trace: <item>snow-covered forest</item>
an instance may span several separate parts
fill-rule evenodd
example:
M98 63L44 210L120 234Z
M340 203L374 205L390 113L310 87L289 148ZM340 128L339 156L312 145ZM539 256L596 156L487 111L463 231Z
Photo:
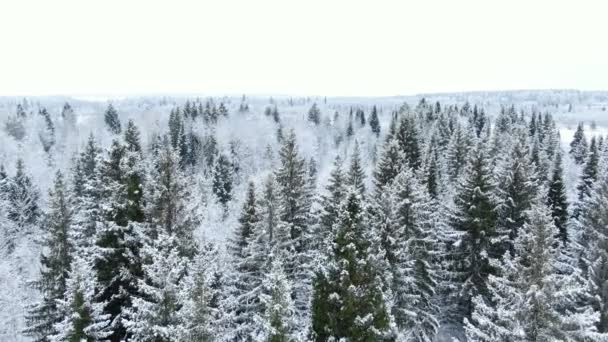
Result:
M160 96L113 98L0 97L0 341L273 341L608 341L608 140L607 92L553 91L482 92L374 98L257 96Z

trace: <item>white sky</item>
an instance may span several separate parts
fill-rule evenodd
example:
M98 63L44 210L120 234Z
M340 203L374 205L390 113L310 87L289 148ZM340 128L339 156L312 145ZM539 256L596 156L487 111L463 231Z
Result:
M607 1L573 0L510 0L420 1L252 0L183 1L1 0L0 7L0 95L16 95L186 93L362 95L390 95L450 91L549 88L608 89L608 5Z

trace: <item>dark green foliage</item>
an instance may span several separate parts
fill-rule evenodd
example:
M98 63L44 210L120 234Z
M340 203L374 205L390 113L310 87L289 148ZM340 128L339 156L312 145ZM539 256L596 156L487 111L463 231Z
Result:
M583 124L579 123L573 137L573 139L570 144L570 149L569 153L577 164L582 164L586 161L588 146L584 131Z
M399 147L398 142L394 139L385 142L383 149L374 171L374 184L376 192L380 191L386 186L390 184L400 171L403 159Z
M414 116L410 115L403 115L400 120L398 129L395 136L405 160L411 168L415 170L419 168L421 164L421 150L419 145L417 124Z
M117 111L111 103L110 103L107 108L104 115L104 119L108 130L113 134L120 134L122 130L120 121L118 116L118 112Z
M380 134L380 124L379 120L376 106L373 106L370 119L369 121L370 127L373 133L378 137Z
M382 340L389 327L389 318L382 293L377 262L374 257L366 226L363 217L363 209L359 194L352 190L347 196L341 209L336 235L329 260L329 264L325 272L319 271L315 277L314 282L312 305L312 323L313 337L315 341L326 341L332 337L336 340L343 339L351 341L377 341ZM365 317L370 317L364 322L359 321Z
M316 125L319 125L320 123L320 111L318 108L316 103L314 103L308 112L308 120Z
M216 161L216 162L213 174L213 185L212 189L218 200L222 205L226 205L232 198L232 193L233 179L232 168L229 160L224 154L220 154Z
M555 160L552 174L549 185L547 203L549 205L555 225L558 230L558 238L565 246L571 238L568 234L568 230L567 226L568 222L568 201L563 177L562 158L561 153L558 151L555 156Z

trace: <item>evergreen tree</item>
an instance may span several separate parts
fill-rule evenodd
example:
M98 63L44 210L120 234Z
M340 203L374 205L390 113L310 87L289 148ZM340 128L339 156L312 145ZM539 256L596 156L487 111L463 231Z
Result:
M380 272L376 254L371 245L369 231L364 220L363 209L360 196L357 191L351 190L347 195L341 210L331 254L325 268L317 271L313 284L314 288L312 302L312 334L315 341L341 340L364 341L375 341L382 340L388 333L391 318L385 303Z
M471 321L465 320L465 327L469 341L591 341L604 340L606 336L598 335L594 325L599 316L590 308L579 305L576 301L585 287L571 274L565 274L557 271L561 268L555 240L557 232L549 209L544 202L544 193L533 201L532 207L526 212L526 222L515 242L515 251L514 256L506 254L501 268L502 272L499 276L490 275L488 282L489 295L485 298L479 296L475 298L475 308Z
M401 169L403 158L399 148L398 142L394 139L392 139L385 142L382 153L374 171L374 180L373 180L376 192L381 191L385 186L390 185Z
M599 156L599 152L597 146L595 137L592 137L590 145L588 150L579 185L577 186L578 194L578 198L579 202L583 200L588 197L590 193L594 183L597 179L598 173Z
M496 252L501 250L497 247L495 227L496 221L494 190L494 186L489 166L489 158L482 142L478 142L475 150L471 152L463 176L457 185L454 204L449 217L449 222L453 235L453 240L449 243L446 257L448 261L448 270L456 289L452 291L453 296L450 300L450 305L455 304L455 308L450 308L450 316L454 315L457 322L461 321L463 317L470 317L472 310L471 300L478 295L487 296L486 281L489 274L493 274L495 270L492 264L492 259L497 257Z
M377 110L376 106L373 106L371 116L369 122L372 131L378 138L380 134L380 124L377 112Z
M496 179L497 186L496 191L497 206L496 210L497 214L497 223L496 232L503 241L504 249L499 251L496 257L502 256L506 250L513 252L513 242L517 236L519 230L523 225L525 221L525 213L529 208L534 197L538 191L538 187L535 180L535 171L530 159L528 152L528 148L526 144L527 138L524 133L519 133L519 137L515 137L516 140L510 150L507 158L500 163Z
M361 164L361 160L359 144L355 140L355 145L353 151L350 162L349 171L348 169L346 184L351 187L355 189L359 192L362 197L365 193L365 173Z
M216 196L218 200L222 205L226 206L228 202L232 199L232 189L233 177L230 163L228 159L224 154L220 154L216 162L213 175L213 191Z
M419 139L418 134L417 124L414 116L410 115L405 115L401 117L398 129L395 136L405 160L412 169L416 170L421 164L421 152L418 139Z
M576 163L580 165L584 163L587 155L587 151L588 147L587 142L584 131L583 124L579 123L573 137L573 139L570 143L570 149L569 153Z
M42 295L42 300L30 309L27 316L29 326L26 333L38 341L47 341L48 336L56 334L55 325L61 321L62 317L57 304L63 297L66 290L68 275L72 258L73 247L70 243L69 232L72 216L69 196L61 173L57 172L53 188L49 193L49 202L48 213L43 222L43 229L44 239L42 244L43 252L40 258L41 265L40 278L35 282L35 286Z
M459 125L457 125L452 136L446 151L446 161L448 173L452 182L455 182L462 174L465 168L469 151L473 144L471 135Z
M183 331L183 324L180 313L182 307L181 288L181 282L187 271L187 259L180 255L177 245L177 241L173 236L162 233L152 244L145 245L142 251L143 256L148 262L143 265L143 279L138 279L138 288L141 295L132 297L132 307L127 309L129 319L125 323L127 330L131 335L130 341L149 341L166 342L173 341Z
M559 149L555 156L555 160L551 179L549 185L547 203L551 210L555 225L558 230L558 238L565 246L571 238L568 233L568 201L563 177L562 158L561 153Z
M181 254L180 255L192 258L196 253L197 245L194 239L194 230L200 222L197 211L197 201L194 197L191 180L186 178L183 172L179 167L179 158L166 138L157 157L153 161L153 166L149 173L146 184L146 203L145 214L148 225L148 234L154 238L161 233L174 236Z
M310 239L309 218L311 205L310 196L307 192L305 162L299 155L295 132L292 130L284 140L279 153L281 164L275 174L278 185L279 202L279 215L280 223L277 231L273 236L278 253L283 257L285 271L290 281L294 284L293 295L298 316L303 318L307 313L310 278L309 269L310 265L309 258Z
M114 107L110 102L105 112L104 117L105 123L110 133L115 134L120 134L122 130L121 128L121 124L119 119L117 110Z
M333 236L333 229L339 214L339 206L346 192L346 180L345 175L342 169L342 161L339 155L337 155L334 161L333 165L326 188L326 194L321 196L321 209L320 218L318 226L318 232L313 236L318 240L317 245L318 250L322 253L326 251Z
M48 153L55 144L55 126L49 113L46 108L42 107L39 111L39 114L43 117L45 124L44 131L40 132L39 137L41 142L43 146L44 151Z
M313 103L312 107L309 109L308 114L308 120L316 125L319 125L320 123L320 111L318 108L316 103Z
M110 314L103 314L103 309L104 303L97 303L94 301L95 297L96 282L94 272L90 264L77 256L71 265L71 270L67 279L65 292L64 296L57 301L60 313L61 321L54 326L57 333L49 337L49 341L74 342L80 342L85 341L90 342L104 340L110 336L111 332L109 328L110 322Z
M291 284L284 273L281 260L278 258L274 258L270 271L265 277L262 285L264 290L260 295L260 300L264 307L264 312L256 320L261 329L260 333L256 336L256 341L278 342L288 342L297 341L296 333L297 323L295 316L295 310L291 295Z
M8 250L11 251L14 247L14 241L18 236L32 233L33 226L39 221L41 214L38 202L39 200L39 194L37 189L32 183L31 178L27 175L24 163L22 159L18 159L16 166L16 174L6 182L7 218L14 223L14 231L10 231L6 232L6 236L8 245Z

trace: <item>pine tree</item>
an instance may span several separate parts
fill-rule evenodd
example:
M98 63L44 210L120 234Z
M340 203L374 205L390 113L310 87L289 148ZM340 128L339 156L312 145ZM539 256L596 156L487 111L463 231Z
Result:
M305 316L307 312L310 277L309 270L309 256L310 240L309 217L311 205L310 196L307 192L305 162L299 155L295 132L292 130L284 140L279 153L281 165L275 173L276 180L278 184L279 204L279 214L280 224L273 237L275 241L277 251L283 258L285 271L290 281L294 284L293 295L298 316Z
M585 161L587 155L587 151L588 147L587 142L584 131L583 124L579 123L573 137L573 139L570 144L570 149L569 153L577 164L583 164Z
M497 257L502 256L506 250L513 252L513 242L517 236L519 230L523 225L525 221L525 213L530 207L532 201L538 190L538 186L535 179L535 171L528 154L527 137L520 132L509 152L508 157L499 164L496 178L497 216L497 221L496 232L503 241L503 249L499 251Z
M280 258L274 258L269 272L265 277L262 285L264 290L260 295L260 302L264 305L264 310L263 314L256 318L256 323L260 326L261 330L256 339L257 341L278 342L288 342L297 341L296 333L297 329L297 321L295 317L295 310L291 295L291 284L283 270L282 263Z
M313 103L312 107L309 109L308 114L308 120L318 126L320 123L320 111L318 108L316 103Z
M126 147L114 140L106 158L101 163L101 175L102 221L96 232L96 252L93 256L93 265L97 275L96 303L104 303L104 314L110 314L112 334L109 339L114 342L130 337L124 324L128 321L128 317L133 298L138 294L138 281L143 276L141 265L142 260L140 255L143 239L142 224L134 220L129 209L130 194L128 190L126 166Z
M551 210L555 225L558 230L558 236L563 245L566 245L571 238L568 233L568 205L569 207L563 176L562 159L561 152L558 150L556 154L553 169L552 176L550 180L548 192L547 203Z
M32 233L35 225L39 220L41 213L38 202L39 200L39 193L36 187L32 183L31 178L27 175L24 163L22 159L17 159L16 170L15 175L6 181L7 218L14 223L14 230L5 232L9 253L14 247L14 242L18 237Z
M382 153L374 171L374 186L376 192L381 191L385 186L390 185L401 169L403 158L399 148L398 142L394 139L392 139L385 142Z
M145 245L142 251L144 258L150 261L143 265L143 279L138 279L138 288L141 295L132 297L132 307L127 309L129 319L124 323L131 336L130 341L151 341L166 342L173 341L183 331L183 324L180 313L182 306L181 290L182 285L181 281L187 272L187 259L180 255L177 245L177 241L173 236L162 233L151 245Z
M120 134L122 130L121 128L121 124L119 119L117 110L114 107L110 102L105 112L104 117L105 123L110 133L115 134Z
M371 116L369 122L372 131L378 138L380 134L380 124L377 112L377 110L376 106L373 106Z
M364 196L366 188L364 183L365 181L365 173L361 164L361 160L359 144L355 140L355 144L351 158L350 163L349 169L347 175L346 184L351 187L359 191L360 195Z
M228 202L232 199L232 189L233 177L231 168L230 163L228 159L224 154L220 154L216 162L213 175L213 191L216 196L218 200L222 205L226 206Z
M381 283L381 277L375 253L371 245L369 231L364 220L364 214L360 196L356 190L350 190L341 208L339 221L336 226L337 230L331 254L325 269L318 270L313 283L314 288L312 302L312 334L315 341L341 340L366 341L376 341L381 340L388 334L390 318L386 305Z
M42 300L30 309L27 316L29 326L26 333L38 341L46 341L48 336L58 333L54 325L61 321L62 317L57 304L63 297L66 290L68 275L72 258L73 247L70 243L69 232L72 216L69 196L61 173L57 172L53 188L49 193L49 202L48 213L43 222L43 229L44 239L42 244L43 252L40 258L41 265L40 278L35 282L35 286L42 295Z
M590 308L579 305L576 301L586 288L571 274L565 274L557 271L561 268L555 240L557 232L549 209L544 202L544 195L541 190L541 195L536 197L531 207L526 213L526 222L515 242L515 251L514 256L506 254L502 264L500 276L489 276L487 299L480 296L475 298L475 310L472 316L472 321L465 320L466 331L470 341L494 341L498 340L517 341L581 341L604 340L605 336L598 335L594 325L599 316Z
M449 217L450 226L454 235L453 240L448 246L448 252L446 257L448 261L448 269L456 289L452 291L454 298L449 300L454 302L455 306L449 315L455 315L456 321L461 321L463 317L470 317L472 310L471 300L478 295L487 296L486 281L489 274L493 274L495 271L492 265L492 259L500 256L495 255L498 248L495 238L496 215L495 210L496 204L492 194L494 190L494 186L489 166L489 158L482 142L478 142L475 150L471 152L463 176L457 186L454 200L454 204Z
M591 140L585 161L579 185L577 186L578 194L578 198L579 202L584 200L584 198L588 197L590 193L594 183L597 179L598 173L599 156L599 152L597 146L595 137L592 137Z
M187 178L179 167L179 158L177 154L172 148L168 139L164 139L161 149L153 162L153 166L149 173L146 183L145 200L146 204L145 213L148 228L148 234L154 238L160 233L175 236L181 255L191 258L196 254L197 245L194 239L194 231L200 221L197 209L198 204L191 186L192 180Z
M405 115L401 117L398 129L395 136L405 160L412 169L416 170L421 164L421 150L419 145L417 124L414 116L410 115Z
M104 303L98 303L94 302L96 286L95 275L90 264L77 256L71 265L71 270L67 279L65 293L63 297L57 301L62 320L54 326L57 334L48 337L50 341L55 341L80 342L85 341L90 342L104 340L111 335L110 324L110 315L103 313Z

